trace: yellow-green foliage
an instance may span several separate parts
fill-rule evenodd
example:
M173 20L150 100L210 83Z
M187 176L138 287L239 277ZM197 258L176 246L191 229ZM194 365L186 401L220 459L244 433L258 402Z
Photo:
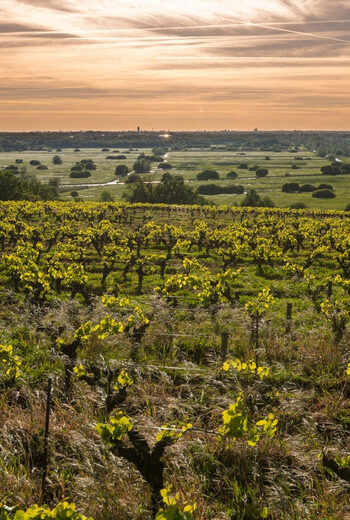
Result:
M158 442L165 438L174 443L183 436L183 434L192 428L192 423L178 423L176 424L166 424L161 427L163 429L156 435L156 441Z
M244 404L243 394L239 393L235 402L230 405L229 408L222 413L223 425L218 429L218 433L223 436L224 439L230 443L234 442L239 439L243 439L251 446L255 446L259 441L262 436L266 437L273 438L277 430L277 425L278 421L273 414L269 414L266 418L258 421L254 424L250 426L248 423L248 416Z
M124 370L122 370L120 374L118 376L117 381L114 386L114 390L119 391L122 389L132 385L134 381L133 380L131 376Z
M133 429L133 424L129 417L121 411L119 411L110 418L108 423L98 423L96 426L96 430L99 434L106 445L112 447L118 442L122 440L123 436L129 432Z
M242 374L258 375L260 379L268 377L270 370L270 368L266 366L259 366L252 360L245 362L237 358L233 360L229 359L225 361L222 367L224 371L228 371L232 369Z
M20 358L16 355L13 354L13 349L12 345L6 345L0 344L0 376L2 375L8 378L13 379L18 377L20 373L20 369L21 363Z
M67 502L62 502L53 509L52 510L35 505L26 510L18 510L13 514L10 508L8 508L2 504L0 504L0 520L50 520L48 519L57 520L92 520L92 518L88 518L76 511L75 505Z
M197 507L195 503L191 503L185 502L181 508L180 503L180 497L179 493L171 494L171 486L161 490L161 494L165 507L160 509L155 518L155 520L193 520L195 517L195 512Z

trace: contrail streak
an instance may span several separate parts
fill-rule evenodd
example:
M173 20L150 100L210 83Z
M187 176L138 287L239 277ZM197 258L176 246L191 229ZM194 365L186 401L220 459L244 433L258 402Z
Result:
M246 25L260 27L270 29L276 31L283 32L300 35L305 36L309 36L314 38L323 39L349 44L350 42L349 40L346 40L323 35L298 31L276 27L269 25L258 23L254 23L248 22L250 23L246 23Z

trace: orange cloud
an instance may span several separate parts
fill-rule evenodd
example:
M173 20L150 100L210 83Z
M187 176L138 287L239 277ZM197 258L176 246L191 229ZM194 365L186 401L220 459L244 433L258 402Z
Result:
M347 1L305 0L248 0L234 3L230 0L198 0L173 2L169 0L135 0L131 6L128 0L83 0L2 0L0 31L0 68L2 77L0 85L0 130L93 129L109 130L135 128L139 123L143 128L198 129L250 129L256 127L267 129L348 129L350 107L349 80L350 45L350 7Z

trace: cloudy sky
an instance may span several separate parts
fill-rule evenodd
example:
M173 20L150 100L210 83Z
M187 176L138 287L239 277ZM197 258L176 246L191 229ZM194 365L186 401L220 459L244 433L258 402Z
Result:
M0 0L0 130L72 130L87 129L110 130L134 129L138 124L145 129L199 130L206 129L350 129L350 0L154 0Z

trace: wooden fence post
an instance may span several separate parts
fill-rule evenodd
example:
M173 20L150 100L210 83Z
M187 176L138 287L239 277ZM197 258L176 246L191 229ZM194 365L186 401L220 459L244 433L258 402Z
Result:
M332 291L333 287L332 281L329 281L327 285L327 298L330 299L331 299L332 295Z
M223 364L226 361L228 352L228 340L229 336L228 332L222 332L221 335L221 360Z
M290 334L291 330L292 310L292 303L290 302L287 303L286 314L286 319L285 332L286 334Z
M43 459L42 475L41 488L41 504L43 504L45 500L46 492L46 483L48 460L48 443L50 420L51 397L52 391L52 379L50 376L48 379L47 395L46 404L45 429L44 434Z

